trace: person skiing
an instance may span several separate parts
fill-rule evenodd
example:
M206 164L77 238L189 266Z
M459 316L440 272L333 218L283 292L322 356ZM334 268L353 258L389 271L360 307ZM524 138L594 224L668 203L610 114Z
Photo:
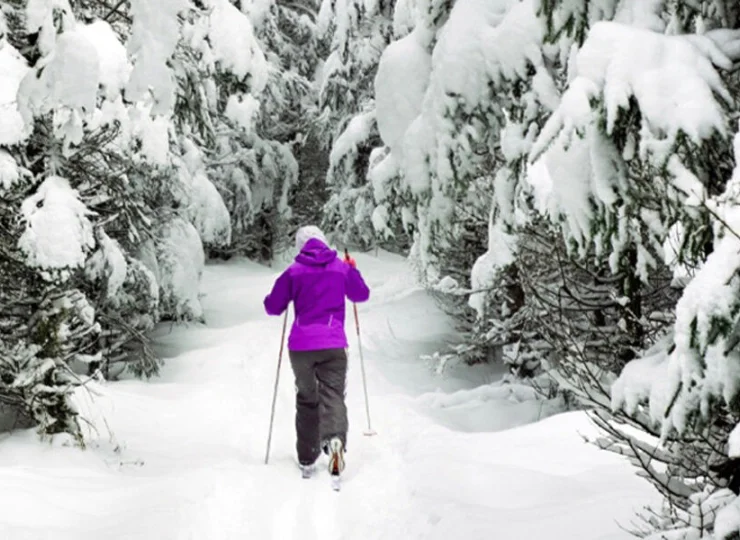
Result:
M294 307L294 319L288 340L288 350L296 388L296 406L295 425L297 438L296 447L299 462L304 478L309 477L322 450L329 455L329 473L338 477L345 467L344 456L348 426L345 393L348 343L344 328L345 316L345 297L353 302L364 302L369 299L370 291L352 258L339 259L336 251L330 248L322 231L316 226L304 226L297 231L295 240L298 253L294 261L277 279L271 291L264 299L264 308L268 315L277 316L283 314L292 300Z

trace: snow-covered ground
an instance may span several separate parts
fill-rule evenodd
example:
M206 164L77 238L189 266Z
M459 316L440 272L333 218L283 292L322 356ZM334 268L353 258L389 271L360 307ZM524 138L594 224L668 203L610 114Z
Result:
M289 364L283 361L270 464L263 463L282 320L264 316L261 302L277 272L244 261L208 266L202 286L208 326L160 327L157 339L158 351L167 359L161 377L149 382L128 380L91 387L84 400L94 401L104 417L90 416L99 433L86 452L62 444L40 444L31 430L0 437L0 539L133 539L172 540L273 539L283 540L386 539L523 539L611 540L631 538L620 526L629 527L637 510L657 497L625 461L584 443L579 433L594 433L583 413L558 414L532 424L541 414L540 407L497 383L499 374L489 368L452 369L440 377L419 356L432 352L453 334L448 322L429 298L415 286L401 259L384 253L358 257L358 263L374 292L370 302L360 308L374 437L364 437L365 415L360 369L351 319L346 327L352 337L348 397L351 429L343 491L332 492L325 470L310 480L301 480L294 460L293 389Z

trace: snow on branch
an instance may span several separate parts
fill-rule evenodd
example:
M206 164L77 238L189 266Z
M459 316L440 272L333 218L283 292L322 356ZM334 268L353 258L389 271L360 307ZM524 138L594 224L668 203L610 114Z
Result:
M26 123L18 107L17 96L21 82L29 71L26 61L14 47L0 37L0 72L2 76L0 80L0 145L14 145L24 140L30 133L30 125Z
M722 105L732 102L732 98L716 68L732 69L732 60L707 36L670 36L613 22L599 22L592 27L583 46L576 55L572 80L562 99L562 103L548 121L530 154L530 161L537 161L556 137L567 140L593 120L595 114L591 105L593 100L603 101L606 112L606 133L612 135L620 111L628 109L632 98L636 100L642 114L643 132L640 151L643 156L654 151L657 146L650 144L657 139L663 142L662 147L671 147L679 133L685 133L696 145L711 137L713 133L727 134ZM667 157L657 153L658 161Z
M88 253L95 244L92 225L88 219L90 212L79 199L76 190L72 189L66 179L56 176L51 176L42 183L37 192L24 201L21 208L26 228L19 241L19 247L26 256L28 265L39 269L43 277L50 279L57 275L64 279L69 276L71 270L83 266Z
M127 49L131 57L135 59L134 68L126 88L126 96L133 101L138 101L151 91L155 101L154 114L169 113L174 106L176 84L168 62L174 52L180 37L178 14L188 8L188 0L160 0L153 2L146 0L131 0L130 12L133 20L130 38L127 44Z
M659 355L648 356L634 361L626 366L614 387L612 404L613 408L633 412L638 405L647 404L653 419L661 425L664 436L674 429L683 433L695 418L706 419L718 399L731 406L740 394L740 352L737 347L740 342L740 225L740 206L737 202L740 191L740 167L736 167L734 174L722 195L708 201L708 205L714 208L714 249L686 287L677 305L672 347ZM740 157L740 133L735 138L735 155Z
M248 16L241 12L228 0L210 0L206 3L212 8L209 19L208 37L214 61L220 63L221 69L231 73L242 79L249 75L252 93L259 94L266 87L268 76L267 63L261 47L255 36L252 24Z
M18 166L14 158L8 153L0 149L0 191L9 189L18 182L21 176Z

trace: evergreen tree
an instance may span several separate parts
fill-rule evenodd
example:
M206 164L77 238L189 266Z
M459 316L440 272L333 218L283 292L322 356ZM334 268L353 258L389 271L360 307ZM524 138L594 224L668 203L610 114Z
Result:
M318 122L317 126L323 146L331 147L326 182L328 199L324 207L323 227L332 233L334 239L346 245L358 245L364 247L374 244L375 235L372 229L372 218L374 207L371 191L366 179L373 149L381 145L374 112L373 83L381 54L391 39L393 2L385 0L369 3L353 0L323 0L318 19L319 33L329 44L330 51L322 66L319 81Z
M147 334L159 320L204 320L197 289L207 254L243 252L270 259L273 241L289 223L290 190L298 181L297 164L292 152L308 122L304 113L313 101L309 79L318 56L313 50L313 23L302 15L301 7L216 0L157 2L157 9L142 0L108 6L99 2L13 0L2 4L0 18L0 218L3 222L0 347L4 351L0 374L0 400L20 409L45 435L66 431L82 442L75 405L76 388L87 377L115 377L124 366L145 377L156 374L160 363L149 346ZM302 61L293 63L298 47L304 52Z

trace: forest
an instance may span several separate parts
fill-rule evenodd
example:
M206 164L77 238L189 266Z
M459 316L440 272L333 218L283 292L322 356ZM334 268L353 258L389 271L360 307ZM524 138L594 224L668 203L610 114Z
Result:
M150 334L157 325L206 323L198 289L206 262L246 258L269 266L290 248L300 225L317 224L337 247L363 252L382 249L405 257L435 302L454 320L460 340L433 355L440 368L502 363L513 377L566 410L586 410L603 434L592 443L626 457L662 495L663 504L643 513L638 535L649 539L740 539L740 188L740 4L732 0L128 0L0 0L0 393L5 429L33 427L43 439L66 432L83 448L86 443L73 395L90 380L115 380L125 373L155 381L164 361L152 350Z

